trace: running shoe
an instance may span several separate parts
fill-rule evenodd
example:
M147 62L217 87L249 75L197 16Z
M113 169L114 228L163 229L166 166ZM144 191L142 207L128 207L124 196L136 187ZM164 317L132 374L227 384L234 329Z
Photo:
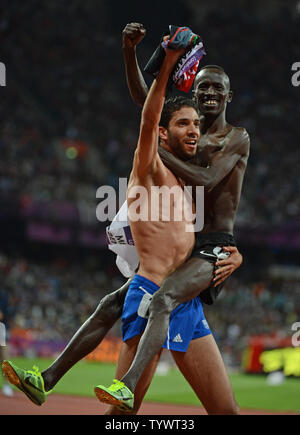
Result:
M126 385L122 382L114 378L113 383L110 387L106 387L102 385L99 385L94 388L94 391L99 401L115 406L119 409L126 412L132 412L134 405L134 395Z
M2 369L3 373L10 383L14 385L21 391L36 405L40 406L45 402L47 395L52 391L46 392L44 386L44 381L38 367L33 366L33 370L25 370L17 367L16 365L9 361L2 361Z

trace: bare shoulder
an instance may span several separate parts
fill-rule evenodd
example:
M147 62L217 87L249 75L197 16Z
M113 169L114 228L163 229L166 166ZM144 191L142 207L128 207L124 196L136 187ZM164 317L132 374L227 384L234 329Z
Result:
M229 140L231 144L234 148L239 150L242 154L247 154L249 153L250 145L250 137L246 129L242 127L238 127L232 126L232 128L230 132L230 140Z
M250 138L248 133L246 129L243 127L236 127L234 126L232 127L236 135L241 139L245 141L249 141L250 143Z

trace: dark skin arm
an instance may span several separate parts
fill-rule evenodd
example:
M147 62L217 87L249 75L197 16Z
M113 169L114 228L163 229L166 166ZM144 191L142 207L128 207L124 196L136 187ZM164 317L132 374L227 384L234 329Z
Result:
M240 137L235 145L231 144L229 151L217 153L213 160L210 168L199 168L199 166L188 162L183 162L159 146L159 153L163 162L170 170L183 179L190 185L199 186L204 185L209 191L222 180L231 170L241 156L240 152L243 152L241 144L239 143ZM133 101L138 105L142 107L146 99L148 92L148 88L139 67L136 56L136 45L144 38L146 31L141 23L128 23L123 30L123 51L125 66L127 82ZM247 153L248 138L243 139L246 143L244 152ZM227 141L231 140L230 133L228 134Z
M243 138L239 137L236 140L235 148L231 142L231 146L228 151L217 153L213 160L210 168L199 168L199 166L188 162L183 162L159 146L159 154L164 164L173 172L184 180L190 185L197 186L203 186L210 190L216 185L229 173L241 156L241 152L248 153L249 141L248 137ZM143 107L145 101L148 93L148 89L138 64L136 54L136 45L144 38L146 31L141 23L128 23L123 30L123 53L125 65L127 83L133 100L137 105ZM231 141L231 134L230 132L225 140ZM246 142L244 151L242 148L243 142Z
M219 184L233 168L242 157L246 157L249 152L249 137L246 131L242 129L237 131L233 129L225 138L223 150L218 152L213 157L209 168L205 168L189 162L185 162L179 159L161 147L159 147L159 154L164 164L174 173L185 181L188 185L197 186L203 186L209 191Z
M236 247L229 246L227 247L223 247L223 251L230 252L230 256L224 260L220 260L215 263L218 267L215 272L215 276L213 282L214 287L218 286L222 282L227 278L241 265L243 261L243 257L239 252Z
M139 67L136 55L136 46L144 38L146 31L141 23L128 23L123 30L123 54L125 65L127 83L132 98L135 103L143 108L148 92L148 88ZM224 250L228 250L230 253L230 259L220 261L215 265L219 266L215 273L214 285L217 286L222 282L236 269L240 266L243 260L241 255L235 247L225 247ZM170 161L171 154L159 147L159 153L164 163L172 170L170 166L173 164L180 172L182 170L195 180L192 184L195 185L203 185L203 183L197 184L197 177L193 177L194 171L198 172L199 167L186 162L177 161ZM186 179L183 175L182 179Z
M217 152L213 157L208 168L204 168L189 162L184 162L178 159L160 147L159 153L164 164L173 172L189 184L193 186L203 185L208 190L212 189L221 182L224 177L230 172L240 159L248 157L250 144L249 137L246 131L242 129L231 131L227 136L222 151ZM215 288L229 276L242 264L243 258L236 247L223 247L223 250L231 253L228 259L216 262L217 267L213 281Z
M122 42L123 54L125 66L126 76L128 87L132 98L135 103L139 106L143 106L147 96L148 92L148 87L145 81L141 72L137 61L136 52L136 47L139 42L144 38L146 31L141 23L128 23L124 29L122 35L123 37Z

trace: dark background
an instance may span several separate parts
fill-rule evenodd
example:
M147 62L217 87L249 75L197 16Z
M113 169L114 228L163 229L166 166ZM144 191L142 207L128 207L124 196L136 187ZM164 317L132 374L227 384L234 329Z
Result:
M175 1L170 2L110 1L3 1L0 7L0 61L6 65L6 87L0 87L0 291L9 297L9 310L5 313L10 325L34 330L40 336L67 340L93 310L103 295L117 288L124 280L114 263L114 255L105 248L105 224L98 222L95 213L97 205L96 190L101 185L118 186L119 177L128 177L138 134L140 110L132 101L127 88L122 55L122 30L128 22L142 22L147 30L146 36L136 50L142 68L157 45L163 31L171 24L188 26L202 36L207 53L201 63L222 65L230 77L235 99L228 107L228 122L248 129L251 140L251 152L236 224L235 235L244 258L243 266L233 275L216 306L207 310L208 319L219 345L233 363L237 361L249 335L258 333L291 335L291 324L300 319L300 183L299 179L300 107L300 87L291 86L292 64L300 60L300 2L296 1ZM151 85L151 77L145 75L146 82Z

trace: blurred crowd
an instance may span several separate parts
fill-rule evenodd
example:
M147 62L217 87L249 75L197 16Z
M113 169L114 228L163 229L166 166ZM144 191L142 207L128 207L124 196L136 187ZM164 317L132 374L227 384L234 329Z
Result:
M78 206L85 201L94 207L97 187L103 184L117 186L118 178L128 176L138 133L140 109L131 101L126 84L121 48L123 27L114 25L112 12L105 2L75 2L69 3L54 1L39 7L33 1L24 3L9 2L1 14L0 29L2 56L7 65L7 86L2 92L0 104L0 133L1 169L0 195L20 195L26 199L50 201L54 199L62 199L75 202ZM283 223L300 217L300 183L298 175L299 159L298 144L300 133L298 120L300 108L297 90L291 84L291 64L298 60L300 13L296 2L265 2L263 9L258 1L251 4L251 13L239 2L232 8L220 8L218 0L210 6L188 1L184 6L191 27L202 35L208 53L201 64L221 64L229 74L234 94L233 102L228 106L228 118L233 124L243 126L248 130L251 138L251 153L236 225L255 226ZM146 37L137 49L142 68L156 45L149 27Z
M108 270L101 270L99 264L95 264L95 259L88 259L82 264L72 263L61 258L48 263L41 263L21 257L12 258L1 252L0 259L0 277L1 281L0 296L0 312L2 300L2 308L5 294L7 300L4 318L9 330L19 328L32 331L35 338L65 341L69 339L96 308L99 302L105 294L117 289L124 282L119 275L110 275Z
M60 259L47 264L18 257L12 258L2 253L0 257L0 278L2 283L0 297L3 290L8 296L9 301L6 316L10 331L20 329L30 330L34 339L67 342L87 318L92 314L102 297L121 286L125 280L113 269L102 269L98 263L91 259L81 264L71 264ZM287 280L267 278L263 281L251 281L231 276L215 306L203 306L206 316L216 340L223 352L231 357L235 364L240 363L243 350L247 347L248 338L254 335L266 335L279 334L283 337L290 336L292 324L300 320L300 278ZM120 323L118 322L110 333L121 336Z
M266 278L262 280L246 280L238 278L233 274L226 284L215 306L205 307L205 312L215 338L229 366L236 366L240 364L243 352L249 343L249 338L253 336L274 336L284 338L292 336L292 325L300 320L300 280L294 278L286 279L269 277L266 273Z
M104 184L117 185L118 176L127 175L131 163L130 148L135 142L130 133L137 117L130 117L130 109L126 112L122 103L121 78L125 78L121 66L120 35L104 35L101 24L105 19L95 5L91 7L81 5L79 1L63 7L56 1L37 9L34 1L29 3L5 8L2 18L2 45L7 68L7 85L0 104L1 130L0 137L1 163L1 175L0 194L20 196L28 200L65 200L75 202L78 206L85 201L95 204L96 188ZM118 56L113 57L109 54L116 49ZM95 29L91 35L90 28Z
M103 184L118 187L119 177L128 177L139 129L140 109L131 101L127 87L122 56L122 30L128 21L143 21L138 14L122 21L120 14L116 24L115 2L74 0L69 2L54 0L37 5L35 1L22 2L3 0L0 9L1 60L7 65L7 87L1 88L0 111L0 202L8 197L23 203L62 200L71 202L81 209L96 209L96 189ZM221 64L230 77L234 96L233 101L228 107L228 122L248 129L251 140L251 151L236 225L254 228L300 220L300 155L298 149L300 138L300 115L299 90L291 85L291 65L299 59L300 5L298 1L254 1L245 8L242 1L215 2L176 1L176 7L182 6L187 23L167 23L188 25L203 37L207 54L201 64ZM80 265L62 261L39 263L25 257L12 258L3 252L0 257L0 293L8 298L10 310L8 314L11 326L34 330L37 337L68 340L94 309L102 297L122 283L120 275L89 260ZM218 342L238 355L249 335L279 331L284 334L300 316L300 304L296 297L300 289L300 280L265 279L261 282L232 277L217 305L218 310L207 308L207 318ZM136 50L142 68L155 48L166 24L158 19L170 6L160 2L158 14L157 2L151 2L146 23L147 35ZM145 76L147 83L151 85L151 78ZM141 2L133 1L137 8Z

